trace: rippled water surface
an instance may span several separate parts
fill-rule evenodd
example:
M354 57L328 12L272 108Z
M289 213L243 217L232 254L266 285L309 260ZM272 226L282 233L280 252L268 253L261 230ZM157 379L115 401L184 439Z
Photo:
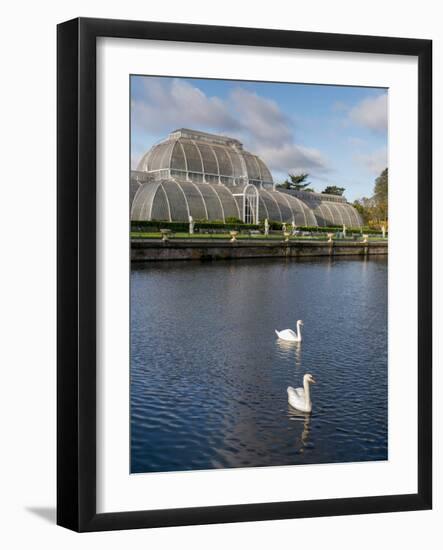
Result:
M387 259L380 257L367 260L253 260L209 263L176 262L133 264L131 280L131 472L147 472L377 460L387 459ZM311 372L318 382L312 388L313 411L310 416L295 412L287 403L287 385L301 386L303 375ZM274 329L295 328L296 319L304 320L303 343L285 344L277 340Z

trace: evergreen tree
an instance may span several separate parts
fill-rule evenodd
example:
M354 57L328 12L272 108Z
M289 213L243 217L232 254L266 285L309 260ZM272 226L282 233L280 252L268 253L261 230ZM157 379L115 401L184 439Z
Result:
M309 175L308 173L293 174L289 173L289 179L285 180L282 184L276 186L278 187L287 189L291 189L300 191L304 190L305 191L313 191L313 189L309 188L310 182L306 182Z

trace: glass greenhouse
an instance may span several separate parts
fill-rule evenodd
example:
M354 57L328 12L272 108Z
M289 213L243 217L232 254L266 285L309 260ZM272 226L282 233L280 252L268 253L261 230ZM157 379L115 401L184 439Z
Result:
M348 227L361 227L362 221L359 212L341 196L310 192L287 190L283 190L284 192L300 198L309 208L315 216L318 226L345 225Z
M324 226L345 224L350 227L358 227L362 224L359 214L343 197L287 190L276 190L271 173L263 161L257 156L244 150L242 145L237 139L181 128L171 133L167 139L154 146L142 157L136 170L131 172L131 220L136 221L152 220L188 222L190 215L195 220L219 221L224 222L229 218L236 218L248 223L258 223L264 220L292 223L301 226Z

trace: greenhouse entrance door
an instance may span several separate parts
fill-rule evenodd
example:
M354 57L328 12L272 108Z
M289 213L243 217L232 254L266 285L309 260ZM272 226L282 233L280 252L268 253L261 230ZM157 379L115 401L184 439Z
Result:
M253 209L250 201L248 197L245 197L245 217L244 222L247 224L253 224L254 222Z
M258 223L258 191L254 186L250 185L245 191L244 196L244 223L251 224Z

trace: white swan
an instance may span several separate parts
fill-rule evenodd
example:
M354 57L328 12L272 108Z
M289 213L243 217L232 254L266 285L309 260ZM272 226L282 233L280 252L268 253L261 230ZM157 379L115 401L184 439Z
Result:
M297 333L290 329L287 329L280 331L275 330L275 332L280 339L293 342L300 342L302 341L302 337L300 327L303 326L303 321L299 320L297 322Z
M294 408L300 411L310 413L312 410L312 404L310 396L310 384L315 382L315 381L311 374L305 374L303 380L303 388L294 388L290 386L287 388L288 398L288 403Z

